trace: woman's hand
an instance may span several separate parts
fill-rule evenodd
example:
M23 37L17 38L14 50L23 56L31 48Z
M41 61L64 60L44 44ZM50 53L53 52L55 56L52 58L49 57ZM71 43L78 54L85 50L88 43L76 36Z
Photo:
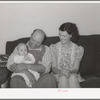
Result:
M63 68L62 70L62 74L64 74L68 79L70 77L71 73L71 71L67 69Z

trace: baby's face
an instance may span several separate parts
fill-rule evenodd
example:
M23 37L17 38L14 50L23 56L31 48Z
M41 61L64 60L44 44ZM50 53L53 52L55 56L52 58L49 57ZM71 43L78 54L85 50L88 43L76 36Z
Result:
M25 45L21 45L18 47L18 51L19 55L24 56L27 54L27 47Z

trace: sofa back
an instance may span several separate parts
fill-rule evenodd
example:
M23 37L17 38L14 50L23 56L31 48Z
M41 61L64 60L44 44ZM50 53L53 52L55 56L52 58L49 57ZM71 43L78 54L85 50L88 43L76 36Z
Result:
M79 71L80 69L80 74L84 77L88 75L94 75L98 73L100 73L100 35L90 35L86 36L82 35L79 37L79 39L76 44L80 45L84 47L84 55L80 64L80 68ZM11 41L7 41L6 46L6 54L9 55L13 52L14 48L16 47L18 43L23 42L23 43L27 43L27 42L29 39L29 37L25 37L27 38L21 38L17 40ZM55 43L59 41L59 37L57 36L53 37L47 37L45 41L44 40L44 44L50 46L50 44L51 44Z
M29 39L29 37L24 37L26 38L22 38L12 41L7 41L6 44L6 54L9 55L13 52L14 48L20 43L27 43ZM47 37L43 43L44 44L48 46L49 46L54 43L58 42L59 40L58 36L54 36L56 37Z

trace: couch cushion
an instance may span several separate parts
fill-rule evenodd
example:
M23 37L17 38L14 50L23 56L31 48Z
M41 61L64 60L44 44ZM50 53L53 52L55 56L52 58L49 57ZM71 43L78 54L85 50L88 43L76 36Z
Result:
M80 86L83 88L100 88L100 78L92 78L90 79L89 79L80 83Z

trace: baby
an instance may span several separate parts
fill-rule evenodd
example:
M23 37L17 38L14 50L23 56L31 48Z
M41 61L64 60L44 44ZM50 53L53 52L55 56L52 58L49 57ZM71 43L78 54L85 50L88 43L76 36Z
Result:
M31 53L27 53L27 48L26 44L22 43L20 43L20 45L19 43L17 47L18 55L14 56L14 62L17 64L21 63L34 64L35 63L35 59L33 55Z
M33 55L32 54L27 52L27 48L26 44L22 43L19 43L17 47L17 55L14 56L14 63L18 64L22 63L29 64L34 64L35 63L35 59ZM18 73L14 73L13 72L12 77L16 75L19 75L23 77L28 87L32 87L32 84L36 83L35 82L35 80L38 80L40 75L38 72L30 70L30 69L26 70L25 70ZM34 78L36 79L33 80L32 81L29 77L29 75L34 75L33 79Z

